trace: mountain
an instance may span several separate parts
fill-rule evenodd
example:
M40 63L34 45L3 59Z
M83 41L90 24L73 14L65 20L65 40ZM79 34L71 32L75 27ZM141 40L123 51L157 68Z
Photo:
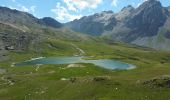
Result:
M0 49L3 50L3 49L8 50L22 50L27 49L30 42L33 37L33 35L29 34L18 28L7 24L1 23L0 24L0 40L1 44Z
M131 13L134 12L135 8L130 5L128 5L128 6L123 8L119 13L115 14L115 18L119 21L126 20L128 17L128 15L129 17Z
M18 10L14 10L6 7L0 7L0 14L1 12L0 17L0 21L3 23L8 23L19 26L31 26L35 25L34 26L43 23L38 19L36 18L32 15L28 13L19 11Z
M74 30L75 31L85 33L92 35L101 35L106 29L106 31L108 30L109 31L113 29L114 25L116 25L116 20L114 16L113 17L114 13L111 11L103 11L102 13L98 13L90 16L85 16L83 17L79 20L75 20L66 24L66 26Z
M42 21L43 23L44 21L44 25L49 26L55 28L61 28L62 26L63 25L54 19L50 17L45 17L41 19Z
M170 15L169 11L163 7L162 6L160 2L155 0L149 0L145 2L136 9L135 10L131 15L128 20L125 21L121 27L121 28L126 29L128 29L128 31L123 33L124 34L119 34L117 33L116 35L121 38L122 41L139 45L144 46L151 47L157 49L170 50L170 47L169 47L167 42L165 41L169 41L166 35L169 29L168 28L170 24L165 27L165 25L168 21L170 17L169 15ZM123 29L118 29L121 30ZM113 31L115 31L114 29ZM127 35L124 35L125 34Z
M49 27L59 28L63 25L62 24L56 21L56 20L49 17L44 17L46 18L39 19L30 14L26 12L19 11L14 9L12 9L5 7L0 7L0 22L5 23L11 24L19 27L24 29L31 28Z
M170 50L170 46L168 45L170 41L170 11L169 7L163 7L159 1L155 0L148 0L135 9L131 6L124 7L119 13L114 13L110 11L106 11L89 16L84 17L78 20L75 20L66 24L65 26L70 28L74 30L75 31L81 32L87 34L100 36L114 40L118 41L122 41L128 43L149 47L157 49L168 50Z
M131 6L124 7L120 12L116 13L112 11L104 11L100 13L97 13L93 15L87 16L82 17L81 19L72 21L65 24L60 23L53 18L47 17L41 19L37 18L32 15L28 13L19 11L4 7L0 7L0 22L2 27L9 28L5 31L2 31L2 33L6 33L11 35L12 38L17 38L21 36L17 33L22 33L30 38L37 37L31 40L33 40L38 38L45 39L48 37L54 37L62 39L66 38L71 40L75 39L76 40L85 39L90 37L86 35L99 36L106 39L117 41L120 41L137 45L154 48L160 50L166 50L170 51L170 45L169 47L170 39L170 7L163 7L159 1L155 0L148 0L139 6L140 7L135 8ZM14 30L21 30L16 32L16 36L12 36L12 31L8 32L9 29ZM79 34L83 32L85 34ZM23 48L19 48L19 50L21 49ZM6 38L9 40L11 39ZM4 45L7 46L9 45Z
M126 21L122 23L123 25L124 26L120 26L128 29L130 30L126 33L128 37L128 38L123 36L123 41L128 42L130 42L134 40L139 37L149 37L157 35L159 28L165 23L167 15L162 7L160 2L154 0L150 0L145 2L132 12L128 19ZM122 30L121 28L120 30Z
M168 9L166 10L170 11L170 6L165 8Z
M89 41L93 39L93 38L86 35L81 34L73 31L69 29L61 27L64 25L54 19L49 17L46 17L41 19L37 18L32 15L28 13L16 10L13 10L9 8L4 7L0 7L0 59L7 55L6 53L11 51L14 52L24 52L24 51L36 53L39 52L44 52L41 50L47 49L52 48L53 43L57 45L56 40L58 43L58 41L62 43L61 41L84 41L88 40Z

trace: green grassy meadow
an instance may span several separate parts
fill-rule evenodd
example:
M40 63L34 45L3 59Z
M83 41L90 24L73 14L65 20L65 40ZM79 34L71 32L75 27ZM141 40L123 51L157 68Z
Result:
M0 100L170 100L170 88L160 87L155 87L144 85L143 82L152 78L166 75L170 75L170 52L158 51L150 49L119 43L106 43L97 41L65 41L53 39L46 41L35 47L33 46L29 50L21 52L15 52L13 51L8 54L9 60L0 63L0 69L6 69L6 73L0 74ZM110 70L106 69L90 64L79 64L86 67L78 67L68 68L67 65L41 65L37 72L36 69L37 65L25 66L17 66L11 67L12 63L21 62L32 58L41 57L49 57L68 56L72 56L78 54L80 52L69 44L71 43L75 44L85 52L84 56L88 56L90 60L91 59L109 59L121 61L135 65L138 68L130 70Z

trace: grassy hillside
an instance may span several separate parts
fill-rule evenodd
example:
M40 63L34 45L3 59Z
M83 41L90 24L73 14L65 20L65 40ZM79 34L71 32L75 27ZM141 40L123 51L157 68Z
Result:
M170 52L158 51L152 49L139 47L137 46L114 42L107 39L112 35L103 36L102 38L89 36L87 35L78 33L64 27L60 28L52 28L54 25L53 21L45 21L45 23L41 20L27 13L9 9L10 8L0 7L0 20L1 18L0 27L0 100L169 100L170 94ZM39 57L52 57L75 56L86 56L86 59L107 59L116 60L131 64L136 66L136 69L128 70L110 70L99 67L92 64L86 64L78 63L80 64L46 65L15 66L14 66L16 62L21 62ZM161 34L156 40L159 42L163 41ZM89 28L89 25L85 25L84 29ZM95 32L100 33L101 29L99 27L99 32L95 31ZM96 24L93 28L96 29ZM117 32L120 36L120 32L114 31Z
M16 52L14 51L9 53L10 58L6 61L0 63L0 69L6 69L6 72L0 74L0 99L5 100L65 100L130 100L169 100L170 92L169 88L163 86L165 80L160 80L160 86L155 85L151 84L145 84L143 83L153 78L162 76L169 75L170 71L170 52L165 52L157 51L146 48L137 47L119 43L110 43L110 44L102 42L100 39L86 38L82 40L59 39L51 37L45 41L41 41L38 45L32 45L29 50L20 52ZM37 65L29 66L12 67L12 63L20 62L26 60L37 57L66 56L78 55L79 51L71 44L73 44L80 48L85 52L83 56L89 56L89 59L110 59L117 60L129 63L138 67L132 70L107 70L91 64L79 64L79 66L85 66L83 67L78 67L68 68L68 65L41 65L38 70Z

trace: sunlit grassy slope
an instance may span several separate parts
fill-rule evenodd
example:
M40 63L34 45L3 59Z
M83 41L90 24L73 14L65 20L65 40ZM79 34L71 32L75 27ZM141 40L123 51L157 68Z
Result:
M168 88L152 87L143 85L143 81L147 80L164 75L170 75L170 52L157 51L146 48L131 46L125 44L119 43L111 43L101 42L101 39L89 39L73 41L74 40L65 40L53 38L50 38L45 41L39 43L39 45L32 45L29 50L21 52L9 52L10 60L6 61L0 63L0 67L7 69L6 73L0 75L0 100L169 100L170 94L170 89ZM67 68L67 65L41 65L37 72L36 69L36 65L29 66L11 67L12 63L20 62L26 60L37 57L65 56L69 56L78 55L79 51L74 47L70 44L74 44L85 52L84 56L89 56L89 59L110 59L117 60L132 64L138 67L132 70L109 70L98 67L91 64L80 64L86 67L72 68Z

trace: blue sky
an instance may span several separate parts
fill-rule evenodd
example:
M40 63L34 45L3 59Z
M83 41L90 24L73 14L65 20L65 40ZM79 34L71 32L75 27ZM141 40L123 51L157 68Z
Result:
M132 5L134 7L138 7L141 3L145 1L146 0L0 0L0 6L3 6L22 11L28 12L39 18L46 17L52 17L59 21L63 23L73 20L80 17L89 15L103 11L111 10L116 13L117 12L121 10L124 7L128 5ZM163 6L170 6L170 0L160 0Z

